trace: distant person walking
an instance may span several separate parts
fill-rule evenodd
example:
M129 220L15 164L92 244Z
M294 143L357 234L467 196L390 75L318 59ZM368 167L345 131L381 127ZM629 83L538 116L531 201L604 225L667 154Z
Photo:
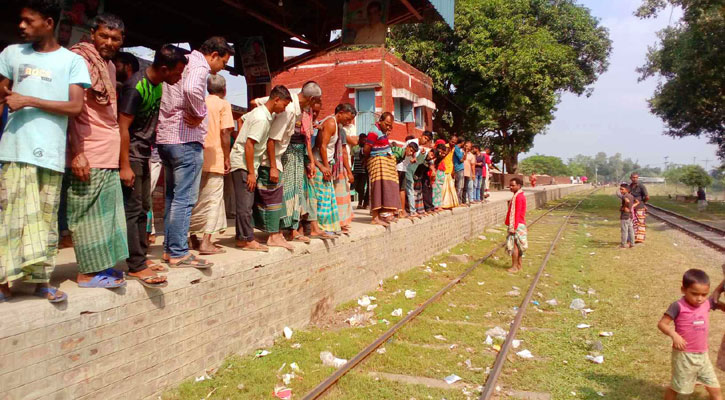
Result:
M706 193L703 187L699 186L697 192L697 207L699 212L703 212L707 209L708 203L706 197Z
M638 173L632 173L630 177L631 181L630 188L631 195L640 203L635 207L633 223L635 232L635 243L644 243L646 236L646 212L647 210L645 204L649 201L649 196L646 187L638 181L639 177Z

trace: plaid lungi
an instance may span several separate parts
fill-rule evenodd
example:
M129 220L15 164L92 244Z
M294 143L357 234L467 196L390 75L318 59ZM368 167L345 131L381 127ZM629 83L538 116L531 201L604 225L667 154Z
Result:
M311 206L315 207L317 211L317 219L320 229L327 232L339 232L341 228L338 209L335 194L333 182L324 180L322 172L317 169L315 177L310 181L314 188L315 196L310 199Z
M192 211L189 232L193 234L212 234L223 231L227 228L227 223L224 199L224 175L211 172L202 172L201 176L199 196L197 202Z
M57 222L63 173L25 163L8 162L2 165L0 176L0 285L20 279L30 282L39 283L49 282L54 266L58 240L58 226Z
M423 197L423 183L420 179L413 182L414 201L415 209L414 211L420 214L425 213L425 209Z
M352 221L353 213L351 203L351 197L349 187L348 180L344 173L341 173L335 181L334 179L335 196L337 204L339 216L340 224L341 227L346 227L350 225Z
M269 233L275 233L279 232L280 224L281 219L285 213L285 208L283 200L283 189L282 182L272 183L270 180L270 167L260 166L258 169L257 187L255 191L253 215L253 221L256 228Z
M395 157L391 155L386 156L374 156L369 159L367 165L370 183L369 186L371 210L378 210L382 209L395 210L401 209L398 175L397 176Z
M127 230L121 183L118 169L102 169L90 168L90 179L85 182L81 181L73 174L70 178L70 187L68 191L68 216L69 228L73 235L74 248L79 270L81 274L92 274L114 267L116 263L128 257Z
M519 250L519 255L523 255L528 248L527 232L527 228L525 224L521 223L520 222L514 233L508 235L506 243L507 250L509 254L513 253L514 246L517 246Z
M433 187L433 199L434 207L438 208L442 206L442 199L443 187L445 180L445 172L441 170L437 170L435 180Z
M297 229L302 216L309 213L309 206L305 184L306 178L305 162L306 150L306 144L291 143L288 148L281 158L283 169L281 176L284 189L283 195L285 207L285 212L280 223L281 229Z
M634 214L633 225L635 233L635 243L644 243L646 236L646 208L642 207L643 208L635 209Z

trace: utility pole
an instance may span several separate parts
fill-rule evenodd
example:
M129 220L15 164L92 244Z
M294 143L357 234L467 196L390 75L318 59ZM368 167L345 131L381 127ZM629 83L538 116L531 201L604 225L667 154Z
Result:
M705 170L708 171L708 166L709 162L713 161L714 160L706 159L704 160L703 160L705 164Z
M664 166L664 170L667 170L668 163L668 159L671 157L668 156L664 156L665 161Z
M693 165L697 164L696 163L696 156L693 156Z
M595 165L595 184L598 184L598 167L599 166Z

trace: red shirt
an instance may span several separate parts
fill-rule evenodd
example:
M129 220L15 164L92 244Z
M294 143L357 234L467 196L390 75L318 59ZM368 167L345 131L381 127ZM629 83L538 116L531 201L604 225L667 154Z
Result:
M516 207L514 219L515 224L513 229L517 229L519 224L526 224L525 220L526 208L527 201L524 193L520 193L520 194L516 196L515 203ZM508 227L510 225L510 221L509 217L511 209L511 204L509 201L507 215L505 223Z
M486 153L485 152L483 153L484 157L484 162L483 177L487 177L492 163L490 156Z

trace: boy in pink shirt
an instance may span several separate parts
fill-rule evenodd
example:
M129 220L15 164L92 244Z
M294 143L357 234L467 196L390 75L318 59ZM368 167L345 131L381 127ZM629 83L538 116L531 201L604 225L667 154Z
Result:
M725 310L723 305L708 297L710 285L709 277L704 271L697 269L691 269L686 271L683 277L681 290L683 294L682 298L670 305L658 324L659 330L672 338L672 378L671 383L664 396L665 400L676 400L678 394L687 395L693 393L696 382L704 385L711 400L722 400L720 385L709 358L708 353L709 311L713 309ZM674 330L671 324L674 320Z

